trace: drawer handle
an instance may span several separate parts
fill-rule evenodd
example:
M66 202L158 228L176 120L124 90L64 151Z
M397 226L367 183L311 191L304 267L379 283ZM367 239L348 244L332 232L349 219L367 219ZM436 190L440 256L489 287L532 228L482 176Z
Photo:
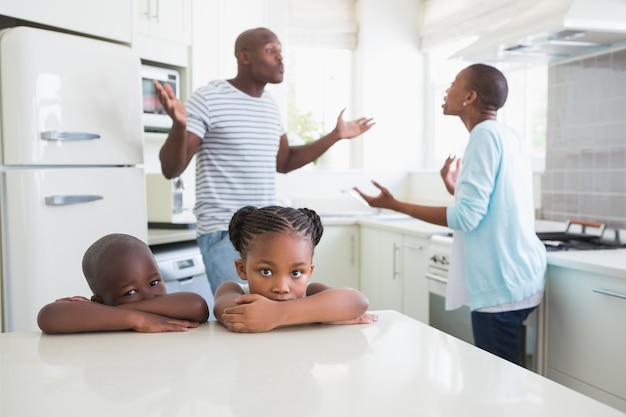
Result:
M62 206L74 204L85 203L99 200L103 200L103 196L97 195L54 195L45 197L45 204L49 206Z
M41 139L45 140L56 141L71 141L90 140L99 139L100 135L96 134L80 132L74 132L52 131L41 132Z
M440 276L429 273L426 273L426 279L427 279L444 284L447 284L447 278L440 277Z
M613 291L605 289L599 288L593 288L593 290L591 291L601 294L619 298L624 299L626 299L626 294Z

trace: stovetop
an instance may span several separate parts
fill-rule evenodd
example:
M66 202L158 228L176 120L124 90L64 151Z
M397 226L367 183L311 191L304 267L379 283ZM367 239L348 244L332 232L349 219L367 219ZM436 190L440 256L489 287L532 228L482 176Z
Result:
M544 244L547 251L587 250L614 249L626 248L626 244L622 244L621 242L614 240L604 240L599 236L570 234L566 233L546 233L538 232L537 235Z
M546 240L542 240L545 246L547 251L557 251L580 250L590 250L611 249L615 249L626 248L626 245L601 242L577 241L562 241Z

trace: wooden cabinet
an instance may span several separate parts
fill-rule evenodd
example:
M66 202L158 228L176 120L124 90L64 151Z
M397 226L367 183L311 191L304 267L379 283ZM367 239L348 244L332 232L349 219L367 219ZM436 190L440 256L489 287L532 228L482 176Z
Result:
M386 230L368 227L361 227L361 291L367 295L370 301L370 308L374 310L391 309L402 312L423 322L428 323L428 289L425 274L427 263L427 254L428 239Z
M131 8L128 0L110 0L97 2L80 0L57 0L53 1L33 0L0 0L0 15L84 34L124 43L130 43L132 31Z
M584 271L550 265L547 274L547 301L546 305L547 323L546 332L547 364L547 377L582 393L626 412L626 353L626 293L626 280Z
M139 54L142 59L182 67L187 67L189 63L189 48L191 44L191 0L133 0L132 4L133 28L132 46Z
M360 285L359 272L359 227L356 225L325 225L323 235L319 243L315 249L313 260L315 267L312 280L326 283L333 286L345 286L359 289Z

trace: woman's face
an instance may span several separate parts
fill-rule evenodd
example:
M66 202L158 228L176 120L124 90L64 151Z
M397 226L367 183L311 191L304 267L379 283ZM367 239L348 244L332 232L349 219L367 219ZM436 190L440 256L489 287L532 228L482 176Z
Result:
M94 295L93 299L107 305L115 306L165 295L167 292L155 260L148 248L144 250L127 251L113 256L105 262L100 271L102 286L102 293Z
M295 233L265 233L254 238L250 243L245 260L241 259L236 261L237 272L242 279L247 280L251 294L258 294L275 301L284 301L302 298L306 293L306 289L312 275L314 267L312 263L313 250L311 241Z
M446 95L444 97L444 101L442 105L444 115L459 115L464 109L463 103L468 99L467 79L469 70L465 69L458 73L451 85L446 91Z

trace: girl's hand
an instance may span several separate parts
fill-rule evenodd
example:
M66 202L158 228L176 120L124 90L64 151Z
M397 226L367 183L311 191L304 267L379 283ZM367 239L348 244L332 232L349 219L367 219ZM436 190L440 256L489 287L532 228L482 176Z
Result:
M278 312L278 301L274 301L257 294L244 294L236 300L239 305L225 309L222 318L223 322L232 332L263 332L268 331L280 326L280 316Z
M353 319L345 320L329 323L330 324L344 325L347 324L367 324L375 322L379 321L378 320L378 315L370 313L364 313L364 314L360 316Z

